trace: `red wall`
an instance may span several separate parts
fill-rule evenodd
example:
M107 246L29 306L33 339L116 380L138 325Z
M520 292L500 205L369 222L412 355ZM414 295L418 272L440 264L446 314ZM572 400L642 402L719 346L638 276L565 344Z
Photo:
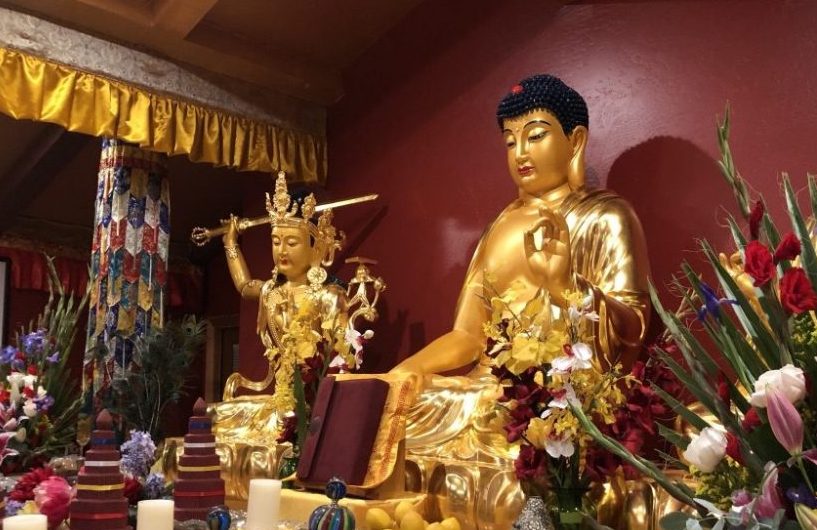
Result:
M665 285L683 258L696 258L694 238L706 237L728 250L722 206L734 203L712 159L716 156L715 119L728 99L734 112L732 142L739 168L755 187L776 203L778 172L786 169L802 187L806 170L817 171L817 37L817 4L807 1L743 1L576 3L556 9L540 1L453 0L424 3L377 43L346 73L346 97L329 112L329 191L335 196L377 192L382 196L377 206L360 206L338 214L338 222L356 246L353 252L381 260L377 270L390 283L377 336L369 351L368 370L384 370L448 329L464 272L481 231L515 195L505 164L504 146L493 116L498 99L521 77L540 72L557 74L586 97L590 111L590 144L588 158L591 178L617 191L632 202L644 224L656 283ZM242 351L256 339L248 332L249 318L242 313Z

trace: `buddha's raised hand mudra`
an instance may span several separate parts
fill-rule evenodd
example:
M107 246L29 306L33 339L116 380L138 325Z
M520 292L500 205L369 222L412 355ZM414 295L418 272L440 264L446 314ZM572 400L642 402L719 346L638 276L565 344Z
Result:
M599 354L628 368L638 353L646 330L650 307L647 292L648 263L642 227L629 204L611 191L585 189L584 167L588 136L588 112L584 98L557 78L539 74L521 81L500 101L497 117L511 178L518 189L518 198L509 204L488 227L475 250L457 305L453 329L398 365L394 370L425 376L426 388L411 412L407 429L408 460L418 463L415 480L447 500L448 505L470 506L471 513L461 513L472 520L497 522L503 519L495 508L508 505L516 493L512 462L516 451L506 441L496 416L497 383L490 374L483 326L491 317L484 300L513 287L518 294L516 313L543 287L548 293L555 316L566 307L564 292L581 290L591 295L600 318L595 334ZM430 376L477 363L466 377ZM434 474L441 465L447 466L439 483Z

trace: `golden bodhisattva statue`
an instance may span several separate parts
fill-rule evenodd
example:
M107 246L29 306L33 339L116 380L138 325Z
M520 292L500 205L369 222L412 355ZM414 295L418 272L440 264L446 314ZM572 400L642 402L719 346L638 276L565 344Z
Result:
M344 237L332 226L332 209L317 205L312 193L300 202L289 195L284 174L280 173L276 181L274 195L266 200L268 219L249 220L230 217L220 229L210 231L201 229L194 231L194 241L201 243L221 231L229 270L236 289L242 298L258 300L257 332L265 348L264 354L269 361L266 377L256 382L237 372L231 375L226 383L222 402L210 407L217 447L222 463L228 499L246 499L249 478L277 476L281 457L291 446L278 440L297 405L294 387L295 371L310 363L317 363L316 372L324 372L327 367L338 367L343 371L356 369L360 365L361 335L353 327L358 316L370 321L376 318L375 304L385 285L381 278L372 278L366 265L370 260L357 259L357 270L347 290L329 279L326 270L332 263ZM238 236L246 227L269 223L271 227L272 254L274 265L270 278L264 281L252 278L237 241ZM241 388L257 392L269 392L273 394L237 396ZM354 199L334 204L342 205L361 201Z
M425 381L425 389L408 416L407 445L411 488L435 494L428 502L431 514L455 515L470 528L508 528L522 500L512 466L517 449L507 443L496 403L500 389L490 370L483 325L490 320L490 310L483 301L512 287L519 293L517 312L543 288L549 293L554 316L565 308L564 292L578 289L592 295L599 320L595 333L597 350L611 363L620 362L627 370L638 353L644 337L650 309L647 287L649 268L642 228L630 205L611 191L585 189L585 153L588 141L588 111L582 96L555 77L540 74L526 79L512 88L499 104L497 118L506 149L509 172L520 193L487 228L475 251L457 304L454 328L395 367L395 371L413 373ZM475 364L468 376L448 377L433 375Z

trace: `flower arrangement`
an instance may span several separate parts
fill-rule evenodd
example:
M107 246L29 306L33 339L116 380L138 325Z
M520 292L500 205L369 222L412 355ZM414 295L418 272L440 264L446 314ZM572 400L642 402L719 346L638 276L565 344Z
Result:
M65 479L54 474L53 469L47 466L33 469L21 477L8 494L5 511L6 516L31 513L40 513L48 516L48 528L57 528L68 517L70 504L74 494L73 488Z
M284 329L279 345L273 345L267 348L267 354L275 363L275 386L271 405L284 417L284 425L278 439L279 443L290 442L297 453L306 437L309 415L320 382L327 374L354 371L361 367L365 342L374 335L370 330L360 334L345 315L336 314L326 319L321 310L319 297L307 295L298 306L297 312Z
M491 320L484 325L489 356L494 360L493 372L504 387L500 402L507 410L506 434L509 442L520 442L519 455L515 463L516 474L527 493L535 495L554 494L560 512L557 524L566 529L581 522L581 500L591 479L583 467L583 454L591 440L584 432L573 410L578 408L601 425L613 425L616 421L615 413L626 401L619 382L627 382L631 377L622 374L620 365L608 367L595 355L593 325L599 318L593 309L593 297L580 292L565 292L569 307L554 318L548 294L542 289L518 312L512 311L512 304L519 301L519 287L513 286L501 294L491 287L489 278L488 291L493 294L487 301L491 309Z
M678 459L666 455L667 465L687 471L693 480L686 483L671 479L667 474L597 428L582 408L571 404L571 409L597 442L657 482L693 509L690 513L671 513L660 521L664 529L817 529L817 397L812 389L817 373L817 262L812 225L817 209L817 178L807 177L812 219L805 221L789 178L783 175L782 186L792 230L781 236L762 199L752 200L746 184L735 168L728 142L729 112L719 126L722 172L733 190L748 229L748 235L734 217L727 220L738 252L730 257L718 255L706 241L701 245L718 285L710 285L688 265L683 265L686 306L698 308L693 312L668 312L653 291L653 303L672 337L678 356L659 348L657 354L706 412L698 413L670 393L660 393L663 400L685 420L692 432L664 429L659 433L677 448ZM715 351L700 338L704 333ZM720 369L728 364L729 377Z
M78 316L84 310L88 294L78 299L64 292L52 263L52 259L48 257L50 297L43 311L27 331L18 332L15 344L4 347L0 352L0 471L6 474L23 470L45 463L52 456L62 454L74 444L77 416L81 405L79 389L70 376L67 361L75 335Z
M125 489L124 493L131 507L135 507L140 500L165 498L172 496L172 483L167 482L163 474L151 470L156 461L156 445L148 432L133 430L130 434L130 438L121 445L121 468L125 478Z

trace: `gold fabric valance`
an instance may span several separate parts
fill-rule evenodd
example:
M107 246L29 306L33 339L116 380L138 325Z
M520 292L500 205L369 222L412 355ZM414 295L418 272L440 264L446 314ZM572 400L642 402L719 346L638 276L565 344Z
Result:
M55 123L69 130L97 136L113 137L170 155L187 154L191 160L239 169L271 172L282 169L307 182L324 182L326 175L326 139L308 133L284 129L268 123L257 122L161 94L155 93L17 51L0 47L0 111L15 118Z

